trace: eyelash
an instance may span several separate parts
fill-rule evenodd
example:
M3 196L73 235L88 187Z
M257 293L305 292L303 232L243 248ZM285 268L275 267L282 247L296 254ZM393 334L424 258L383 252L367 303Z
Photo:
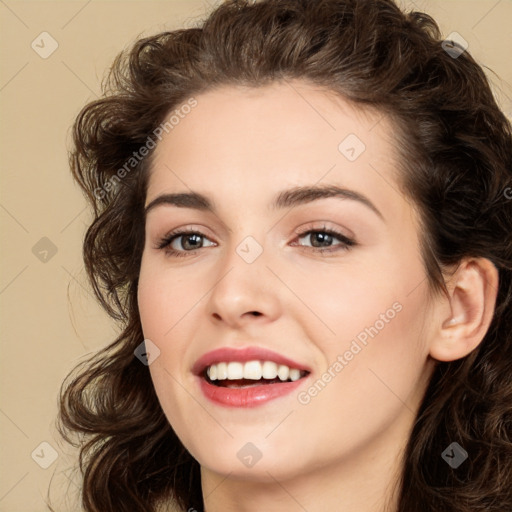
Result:
M320 233L328 235L338 239L341 243L332 247L322 248L303 246L299 246L322 254L336 252L342 250L347 250L353 246L357 245L355 241L334 230L325 228L323 229L311 229L300 232L296 232L296 234L299 239L312 234L316 234ZM166 254L172 257L186 257L189 255L193 255L199 249L188 251L179 251L169 247L172 242L180 237L187 235L197 235L204 238L208 237L197 230L189 229L185 229L179 231L173 232L169 234L159 242L156 248L160 250L165 250Z

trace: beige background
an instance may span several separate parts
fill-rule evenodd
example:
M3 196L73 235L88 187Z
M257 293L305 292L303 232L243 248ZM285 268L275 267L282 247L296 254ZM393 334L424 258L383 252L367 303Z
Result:
M0 0L0 167L1 171L0 222L2 233L0 279L1 340L0 401L1 466L0 473L0 512L44 512L48 485L53 475L52 497L56 505L60 504L66 488L71 492L69 502L56 507L58 511L79 510L70 503L77 490L70 467L74 453L60 442L54 427L58 389L67 372L86 354L112 340L114 335L112 324L95 303L88 289L81 259L81 242L89 217L85 202L70 176L67 164L70 126L82 105L100 95L100 79L116 54L138 36L191 24L216 2L211 0L125 1L86 1L34 2ZM512 2L508 0L424 1L403 3L432 14L441 26L445 36L456 30L467 40L472 54L499 75L490 74L500 103L510 117L512 113L512 70L509 63L512 50ZM44 60L30 45L45 30L58 42L58 49ZM43 442L49 443L58 457L46 470L38 464L51 462L51 448L38 446ZM45 255L49 241L39 242L44 237L50 240L57 252Z

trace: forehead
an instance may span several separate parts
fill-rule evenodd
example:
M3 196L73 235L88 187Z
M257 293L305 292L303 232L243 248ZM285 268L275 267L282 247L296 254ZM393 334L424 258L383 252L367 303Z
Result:
M232 196L245 190L256 192L269 191L283 187L317 183L324 180L346 186L382 189L386 179L396 181L397 162L391 122L381 113L353 106L338 95L307 83L295 81L275 83L271 85L257 88L226 86L195 96L196 106L180 118L158 144L153 157L147 197L177 188L212 189L219 195L228 194ZM397 193L391 189L387 192Z

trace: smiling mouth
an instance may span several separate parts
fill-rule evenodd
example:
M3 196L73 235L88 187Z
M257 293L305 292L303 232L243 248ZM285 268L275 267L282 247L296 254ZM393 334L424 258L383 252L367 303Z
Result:
M262 361L255 360L244 362L221 362L208 366L203 373L203 378L209 383L218 387L239 389L279 383L294 382L307 376L310 372L269 361Z

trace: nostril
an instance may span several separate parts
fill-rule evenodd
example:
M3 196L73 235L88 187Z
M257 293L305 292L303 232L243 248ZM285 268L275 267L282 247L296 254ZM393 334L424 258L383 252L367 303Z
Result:
M254 316L260 316L263 314L257 311L253 311L249 313L252 314Z

